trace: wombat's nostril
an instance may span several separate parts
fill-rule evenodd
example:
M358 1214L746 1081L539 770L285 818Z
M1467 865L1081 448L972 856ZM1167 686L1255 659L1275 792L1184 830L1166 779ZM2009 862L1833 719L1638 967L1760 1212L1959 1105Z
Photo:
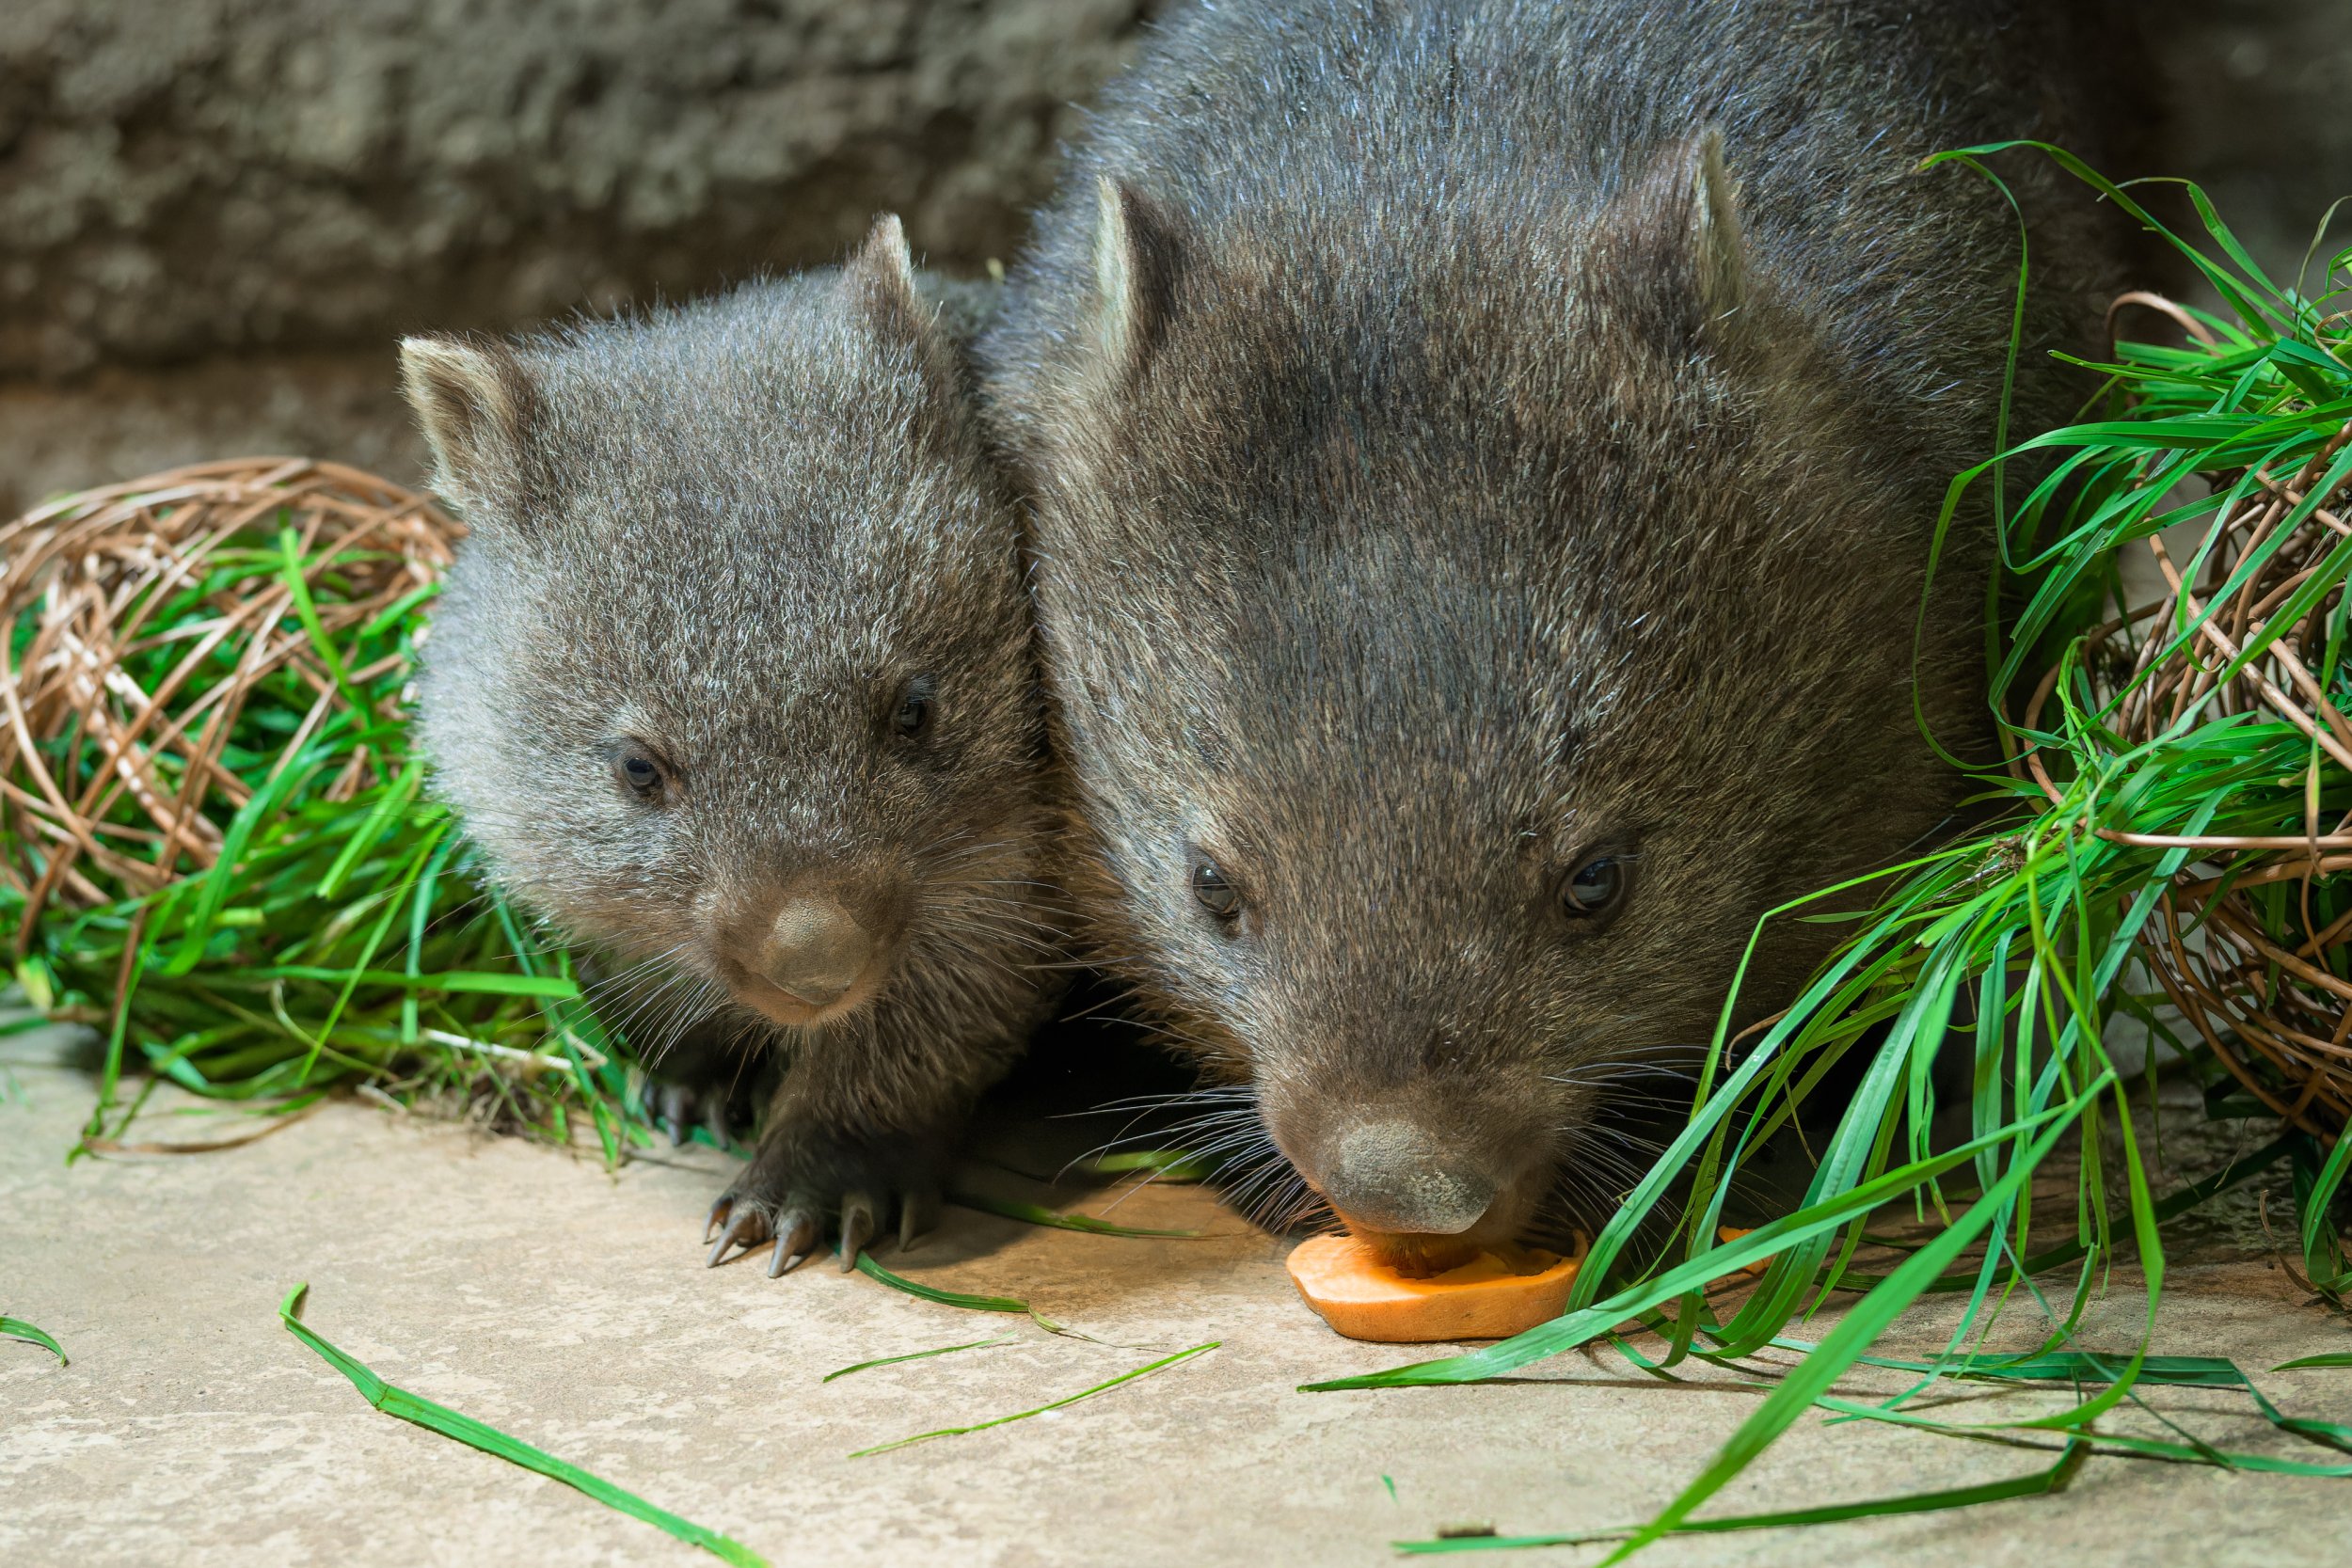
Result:
M1408 1120L1393 1119L1360 1123L1342 1133L1331 1145L1332 1153L1321 1182L1326 1197L1352 1222L1386 1232L1454 1235L1469 1229L1486 1212L1498 1191L1493 1181L1449 1154L1428 1132Z
M766 978L809 1006L820 1007L834 1002L853 987L871 959L875 944L871 936L837 901L820 895L791 899L777 912L760 947L759 967Z

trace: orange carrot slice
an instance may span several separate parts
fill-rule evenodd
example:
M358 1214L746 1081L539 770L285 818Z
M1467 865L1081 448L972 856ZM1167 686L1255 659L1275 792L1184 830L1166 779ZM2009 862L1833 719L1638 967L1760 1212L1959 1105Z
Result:
M1427 1278L1406 1278L1382 1264L1366 1244L1353 1237L1328 1235L1308 1238L1290 1254L1287 1267L1303 1298L1340 1334L1354 1338L1383 1342L1448 1341L1506 1338L1561 1315L1580 1260L1533 1249L1507 1259L1484 1252L1468 1263Z
M1721 1276L1709 1282L1708 1288L1712 1289L1735 1282L1740 1276L1760 1276L1769 1266L1769 1259L1760 1260L1744 1266L1733 1274ZM1741 1227L1727 1226L1718 1226L1719 1243L1728 1243L1752 1233L1755 1227Z

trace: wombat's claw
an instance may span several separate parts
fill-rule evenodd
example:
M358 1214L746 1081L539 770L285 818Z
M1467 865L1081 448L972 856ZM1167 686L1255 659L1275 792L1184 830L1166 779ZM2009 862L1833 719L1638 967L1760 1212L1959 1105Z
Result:
M734 1212L707 1259L707 1267L715 1267L732 1254L739 1245L746 1251L767 1240L770 1233L768 1220L755 1208L746 1206Z
M681 1146L689 1140L688 1118L691 1113L691 1096L686 1088L676 1084L662 1083L651 1085L645 1097L647 1112L667 1132L672 1148Z
M778 1223L777 1237L768 1271L769 1277L774 1278L788 1271L797 1259L803 1260L812 1253L822 1234L821 1220L804 1209L795 1208L787 1212Z
M931 1228L936 1219L936 1201L930 1194L923 1192L910 1192L902 1197L898 1241L898 1249L902 1252L912 1249L922 1236Z
M713 1240L718 1228L726 1219L734 1202L733 1195L723 1195L713 1203L707 1216L704 1243L707 1244Z
M675 1083L656 1082L646 1085L642 1099L647 1119L664 1130L673 1148L690 1143L696 1124L707 1130L720 1149L728 1148L731 1139L727 1095L722 1090L699 1091L692 1087Z
M840 1266L845 1273L852 1270L859 1255L872 1239L875 1233L879 1204L871 1196L855 1192L846 1196L843 1202L841 1229Z

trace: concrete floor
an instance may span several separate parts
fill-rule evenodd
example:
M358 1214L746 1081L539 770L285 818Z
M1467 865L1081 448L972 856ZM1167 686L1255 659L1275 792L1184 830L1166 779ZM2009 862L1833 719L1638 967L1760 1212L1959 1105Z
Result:
M73 1362L0 1340L0 1563L664 1563L714 1561L564 1487L371 1410L348 1384L277 1324L275 1304L298 1280L312 1285L306 1321L393 1382L511 1431L786 1564L1365 1564L1448 1522L1490 1521L1506 1533L1637 1522L1699 1470L1757 1397L1712 1373L1669 1387L1604 1356L1567 1355L1508 1386L1338 1394L1295 1393L1295 1384L1411 1358L1335 1338L1292 1294L1277 1243L1247 1228L1200 1188L1148 1188L1116 1211L1126 1223L1202 1227L1199 1241L1143 1241L1035 1229L961 1210L903 1267L927 1282L1018 1296L1098 1337L1160 1351L1219 1339L1220 1350L1052 1416L861 1459L852 1449L1037 1405L1144 1364L1154 1353L1052 1337L1025 1320L946 1309L824 1267L771 1281L751 1263L706 1271L696 1238L724 1164L707 1149L605 1175L596 1161L341 1101L247 1148L199 1156L61 1162L89 1101L87 1078L56 1066L19 1066L0 1117L0 1308L56 1334ZM1664 1543L1649 1562L2262 1563L2326 1558L2352 1502L2352 1483L2098 1459L2066 1495L1900 1519ZM2041 1468L2047 1455L1808 1417L1710 1511L1740 1512L1965 1484ZM2179 1270L2166 1291L2160 1351L2231 1354L2254 1370L2294 1355L2352 1348L2352 1337L2257 1259ZM2326 1458L2278 1439L2227 1395L2171 1390L2151 1400L2219 1445ZM2265 1375L2289 1413L2352 1416L2352 1371ZM999 1334L1011 1344L819 1381L845 1364ZM2120 1281L2083 1342L2126 1345L2138 1296ZM149 1136L218 1136L213 1118L163 1118ZM2015 1399L1947 1409L1962 1420L2026 1408ZM1932 1320L1899 1324L1893 1342L1931 1347ZM1522 1560L1588 1564L1605 1549L1580 1546Z

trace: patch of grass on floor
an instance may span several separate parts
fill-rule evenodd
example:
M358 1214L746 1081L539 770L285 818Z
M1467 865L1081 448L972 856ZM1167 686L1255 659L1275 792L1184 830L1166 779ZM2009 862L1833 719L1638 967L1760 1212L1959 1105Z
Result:
M100 1032L104 1058L85 1147L118 1147L154 1086L165 1082L225 1105L292 1112L327 1086L364 1083L405 1104L460 1108L499 1128L567 1141L580 1117L612 1160L643 1128L627 1090L626 1050L582 1001L572 957L482 884L457 822L423 792L425 767L407 724L407 692L437 583L412 586L423 564L388 546L384 519L341 532L320 521L315 474L301 475L283 507L221 505L169 541L137 518L204 507L202 477L150 499L105 492L8 540L32 564L8 570L7 678L36 710L0 747L0 774L11 790L0 816L0 928L14 933L13 978L31 1007ZM57 661L75 649L105 667L90 691L56 683ZM413 506L385 517L417 527Z

